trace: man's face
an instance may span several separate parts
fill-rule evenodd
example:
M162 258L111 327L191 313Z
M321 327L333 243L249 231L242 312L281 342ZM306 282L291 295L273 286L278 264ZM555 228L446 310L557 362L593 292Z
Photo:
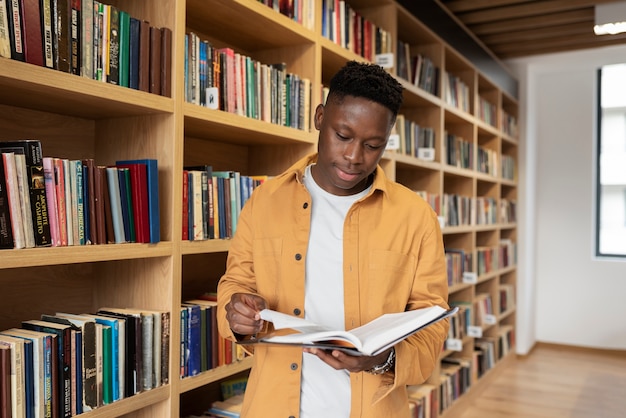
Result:
M330 99L325 106L319 105L316 110L314 121L315 127L319 130L318 157L317 163L313 168L312 174L318 185L331 194L345 196L355 194L366 189L368 176L374 171L384 151L393 121L393 115L391 111L382 105L367 99L347 96L340 102Z

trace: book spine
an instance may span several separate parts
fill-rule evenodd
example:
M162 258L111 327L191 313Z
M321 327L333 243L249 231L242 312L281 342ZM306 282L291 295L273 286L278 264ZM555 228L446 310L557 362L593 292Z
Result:
M11 223L10 206L8 198L8 191L7 191L3 158L0 157L0 248L5 249L10 249L14 247L12 228Z
M126 12L120 9L119 14L119 59L118 63L119 69L119 85L126 87L129 87L129 77L130 55L130 15Z
M81 66L80 75L90 79L94 79L93 61L94 29L94 0L81 0L80 35L80 46L81 56L80 54Z
M18 249L25 248L26 244L25 239L24 225L21 213L19 191L15 161L15 153L2 153L5 175L8 200L11 222L12 233L14 242L14 248Z
M108 34L109 32L108 65L108 75L107 82L113 84L119 84L119 59L120 49L119 26L120 20L119 9L114 6L109 6L109 27Z
M23 31L24 45L25 61L34 65L43 66L44 62L43 44L41 20L40 0L20 0L23 17Z
M9 34L10 30L9 23L9 15L6 1L0 1L0 57L11 58L11 39Z
M161 33L161 44L160 69L161 80L160 82L161 88L160 95L167 97L171 97L172 77L172 31L168 28L164 27L160 29Z
M71 27L70 12L71 14L70 0L54 0L56 4L56 18L55 27L57 43L56 48L57 53L55 69L65 72L71 72Z
M73 206L72 185L70 164L68 159L61 159L63 167L65 202L66 225L67 231L67 245L70 246L74 245L74 221Z
M70 51L71 73L76 75L80 75L82 62L81 55L82 54L81 49L81 0L71 0L70 7Z
M161 94L161 40L162 34L159 28L151 26L149 30L149 41L150 45L149 60L149 93Z
M130 17L129 42L129 75L128 79L129 87L135 89L139 89L139 59L140 37L140 21L134 17Z
M189 179L189 174L187 170L183 170L182 183L182 197L183 201L182 208L182 240L189 240L189 193L189 185L188 187Z
M139 46L138 85L138 89L142 91L149 92L150 90L150 26L148 22L141 20L139 24Z
M23 33L23 20L20 0L8 0L7 3L9 15L8 21L10 32L9 30L11 45L11 58L15 60L25 61L25 55Z

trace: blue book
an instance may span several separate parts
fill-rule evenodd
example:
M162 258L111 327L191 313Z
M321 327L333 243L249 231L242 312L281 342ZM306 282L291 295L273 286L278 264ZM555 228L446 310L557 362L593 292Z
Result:
M156 243L160 242L160 215L159 192L158 167L158 161L155 159L137 159L133 160L121 160L116 162L116 165L137 164L145 164L147 169L148 210L150 235L149 240L150 243Z
M140 34L140 21L136 18L130 16L129 35L129 70L128 87L138 90L139 88L139 56Z
M196 376L202 371L201 362L201 311L199 305L191 304L182 304L186 308L188 313L187 318L187 333L188 349L187 347L188 356L186 360L186 364L187 376Z
M181 306L180 315L180 344L181 348L180 357L180 376L184 377L188 376L187 372L188 344L188 335L187 331L188 323L188 312L187 307Z

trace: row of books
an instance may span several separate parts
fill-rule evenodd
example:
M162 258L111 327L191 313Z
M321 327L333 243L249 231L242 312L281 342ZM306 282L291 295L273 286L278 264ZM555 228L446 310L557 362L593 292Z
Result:
M265 4L265 5L297 22L307 29L312 30L314 29L315 21L315 7L316 3L315 0L295 0L291 1L277 0L257 0L261 3Z
M445 248L445 254L447 269L448 286L451 286L463 283L465 279L465 274L473 271L473 253L461 249Z
M515 200L505 199L504 198L500 200L500 219L502 223L513 223L517 222L517 203Z
M477 274L481 275L511 266L516 265L517 261L517 244L510 239L501 239L497 246L492 247L482 246L476 248L477 268Z
M14 59L96 80L171 97L171 65L172 35L171 28L151 26L149 22L134 17L120 8L94 0L51 0L31 1L3 0L0 4L0 56Z
M160 241L160 222L158 184L158 165L155 159L120 160L113 166L97 165L93 159L73 160L63 158L43 157L41 142L37 140L0 141L1 158L0 165L0 248L31 248L37 246L64 246L130 242L155 243Z
M412 54L410 43L398 39L397 70L397 75L402 78L408 81L415 86L433 95L438 96L439 90L438 88L439 84L440 70L429 57L421 53Z
M504 110L502 110L501 117L501 128L503 132L512 137L516 138L518 135L518 130L517 119L513 116L508 113Z
M254 176L246 176L237 171L214 171L210 165L203 166L187 166L183 172L183 212L182 239L191 241L213 239L223 239L232 238L236 230L238 218L244 204L248 200L254 189L267 180L268 176L264 175Z
M510 180L515 180L515 158L506 154L502 154L501 158L502 162L502 166L501 173L502 178Z
M322 36L345 48L354 53L363 57L368 61L375 62L377 55L384 54L392 52L392 38L391 33L383 29L364 17L344 0L322 0Z
M466 169L473 169L474 165L474 147L473 143L457 135L446 132L444 133L445 141L444 145L445 147L444 153L445 157L445 162L449 165Z
M419 158L428 161L433 161L435 158L435 132L433 128L420 126L419 124L407 118L402 114L398 114L396 120L395 124L392 130L392 134L397 134L399 138L399 147L397 152Z
M444 90L444 101L449 105L468 113L471 111L470 91L469 87L460 77L448 72L444 72L443 80Z
M477 163L476 170L481 173L487 174L493 176L498 176L498 161L499 157L497 152L498 151L483 147L479 146L477 148Z
M205 371L243 360L247 355L243 348L229 340L224 339L218 332L216 315L217 311L216 295L207 293L199 298L185 301L181 306L180 313L181 333L180 378L195 376Z
M288 72L286 63L265 64L229 47L216 48L207 40L201 39L197 34L190 32L185 35L185 100L188 102L280 125L310 131L310 119L312 87L310 79Z
M498 291L499 293L499 313L504 313L514 308L516 299L515 294L515 286L511 284L500 284Z
M462 340L469 335L468 329L473 325L473 308L472 303L454 301L450 301L450 305L455 307L458 306L459 310L456 314L450 317L449 325L450 325L446 342L446 348L450 348L448 342L452 340Z
M57 313L52 315L45 314L39 319L22 321L21 328L13 328L0 331L0 388L7 397L0 397L0 409L2 416L23 417L71 417L157 387L169 382L169 312L133 309L103 308L92 314Z
M495 225L498 221L497 200L489 196L471 197L453 194L444 194L439 215L443 218L445 226Z
M497 127L498 125L497 109L496 105L490 102L486 99L484 97L478 96L478 112L477 117L481 120L492 126Z

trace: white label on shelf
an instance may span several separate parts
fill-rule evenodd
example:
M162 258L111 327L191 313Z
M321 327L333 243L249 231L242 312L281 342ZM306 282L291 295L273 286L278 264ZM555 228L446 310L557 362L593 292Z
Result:
M435 149L433 148L418 148L418 158L427 161L434 161L435 157Z
M446 340L446 348L447 350L456 351L462 351L463 347L463 345L462 340L453 338L450 338Z
M497 320L494 314L488 314L484 316L484 323L488 325L492 325L496 324Z
M474 272L463 272L463 277L462 279L463 283L470 284L476 284L478 280L477 278L477 274Z
M440 228L444 228L446 226L445 223L445 217L441 216L437 216L437 218L439 222Z
M391 134L389 137L386 147L386 150L398 150L400 147L400 138L398 134Z
M467 335L471 337L477 338L481 338L483 334L482 333L482 328L478 326L468 326L467 329Z
M394 54L392 53L385 53L383 54L377 54L375 57L375 63L386 69L393 68L394 64Z
M208 87L210 88L206 88L206 107L208 108L217 110L219 107L219 89L216 87Z

